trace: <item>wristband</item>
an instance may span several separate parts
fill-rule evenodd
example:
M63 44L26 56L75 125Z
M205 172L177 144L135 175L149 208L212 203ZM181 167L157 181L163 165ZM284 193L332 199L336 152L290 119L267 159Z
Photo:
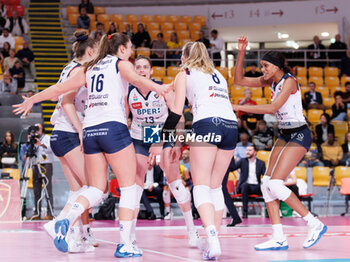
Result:
M170 112L166 120L162 129L161 135L161 139L164 140L169 141L169 138L170 134L175 133L175 128L177 125L181 117L181 115L179 115L171 111Z

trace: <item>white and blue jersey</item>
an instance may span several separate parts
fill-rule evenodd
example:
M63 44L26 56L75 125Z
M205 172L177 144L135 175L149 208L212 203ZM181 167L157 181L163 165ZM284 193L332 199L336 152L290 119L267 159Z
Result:
M52 125L54 125L53 131L61 131L74 133L78 132L68 118L63 109L61 103L62 103L62 99L64 95L60 95L58 101L58 102L50 120ZM87 90L85 86L81 86L75 96L73 103L75 107L76 112L79 119L82 122L84 118L84 110L85 104L87 97ZM81 65L73 60L64 68L60 76L58 83L64 82L68 79L71 72Z
M130 86L128 94L127 99L128 104L133 117L131 127L131 136L133 139L142 140L142 125L147 124L163 124L168 116L168 108L165 100L163 96L159 96L155 91L149 91L145 98L138 89L134 86ZM161 84L160 82L155 81L156 83Z

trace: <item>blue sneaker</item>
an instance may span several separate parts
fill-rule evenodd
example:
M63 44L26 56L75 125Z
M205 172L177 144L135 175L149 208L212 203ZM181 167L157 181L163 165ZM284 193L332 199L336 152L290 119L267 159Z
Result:
M66 240L67 235L69 228L69 224L70 224L68 219L62 219L64 220L57 221L55 224L55 230L56 236L54 240L54 244L57 249L62 252L67 252L68 250L68 244Z
M305 249L311 247L317 243L325 233L327 230L327 226L320 222L318 225L312 227L308 227L308 234L306 239L303 244L303 246Z
M289 248L288 243L286 239L279 240L273 239L271 239L267 241L260 244L258 244L254 246L255 250L260 251L277 251L286 250Z
M114 256L118 258L139 257L142 256L142 253L136 251L132 245L120 244L118 244L117 247L116 252L115 250Z

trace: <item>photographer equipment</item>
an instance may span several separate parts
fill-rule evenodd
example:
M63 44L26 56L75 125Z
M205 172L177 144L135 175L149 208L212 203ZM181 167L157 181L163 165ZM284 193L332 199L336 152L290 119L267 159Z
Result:
M328 216L329 206L330 200L332 195L333 195L335 188L336 190L335 183L334 168L331 168L330 171L329 184L327 190L326 199L324 207L326 210L326 216Z

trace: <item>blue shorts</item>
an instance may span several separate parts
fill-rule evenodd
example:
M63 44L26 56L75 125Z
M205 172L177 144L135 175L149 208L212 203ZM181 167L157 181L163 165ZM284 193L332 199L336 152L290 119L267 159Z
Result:
M149 150L152 144L148 143L145 143L141 140L136 139L132 138L132 140L135 150L136 154L140 154L148 157L149 155ZM173 147L174 145L174 144L170 142L166 142L164 143L163 144L163 149L167 148L168 147Z
M51 135L50 140L50 145L53 152L57 157L62 157L72 150L76 147L80 145L80 142L78 133L67 132L63 131L54 130Z
M280 139L288 143L289 142L293 142L299 144L305 148L308 150L306 151L308 151L312 143L312 139L311 132L307 126L306 125L299 128L298 127L294 133L292 130L280 130L280 134L279 139Z
M203 140L206 142L215 145L220 149L225 150L232 150L236 148L236 146L238 135L238 130L237 121L229 120L217 117L212 117L210 118L206 118L198 121L194 123L192 127L192 131L196 137L196 141L198 141L197 136L209 137L209 141Z
M115 121L110 121L112 122L107 122L97 125L89 127L83 129L83 136L84 154L95 154L103 152L109 154L115 153L123 149L131 144L131 139L129 131L126 125Z

